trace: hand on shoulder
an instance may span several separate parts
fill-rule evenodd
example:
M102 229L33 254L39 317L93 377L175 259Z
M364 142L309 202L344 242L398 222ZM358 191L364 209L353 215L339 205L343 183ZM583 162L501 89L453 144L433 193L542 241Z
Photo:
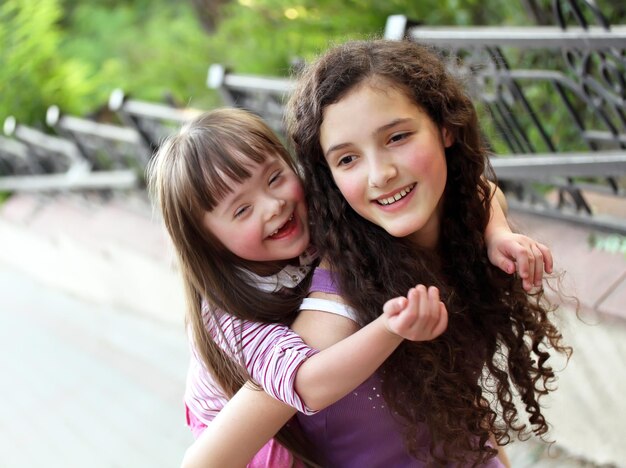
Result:
M488 246L488 256L491 263L509 274L517 272L523 283L523 288L527 291L531 291L533 287L541 287L544 271L549 274L553 272L553 260L551 251L547 246L536 241L525 235L503 230L496 234L492 235L490 244Z

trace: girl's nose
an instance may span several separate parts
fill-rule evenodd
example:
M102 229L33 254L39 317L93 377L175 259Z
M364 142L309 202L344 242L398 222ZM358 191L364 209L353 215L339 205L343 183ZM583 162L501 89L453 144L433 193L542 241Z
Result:
M267 207L265 212L266 216L266 221L271 219L275 216L281 214L284 207L286 203L284 199L280 198L272 197L268 197L267 202Z
M398 171L395 165L392 161L377 157L373 157L369 166L368 183L371 188L379 188L383 187L392 179L397 176Z

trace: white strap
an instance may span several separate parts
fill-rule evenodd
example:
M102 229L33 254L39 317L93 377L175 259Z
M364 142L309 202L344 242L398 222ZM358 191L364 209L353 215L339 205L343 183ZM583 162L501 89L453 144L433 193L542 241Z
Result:
M299 310L316 310L331 313L345 317L353 321L358 323L356 311L348 305L335 301L326 299L306 297L300 305Z

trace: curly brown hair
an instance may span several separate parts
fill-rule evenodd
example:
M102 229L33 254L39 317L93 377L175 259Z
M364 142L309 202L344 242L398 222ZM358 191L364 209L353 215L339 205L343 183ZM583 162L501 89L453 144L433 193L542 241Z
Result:
M405 425L407 450L418 458L415 442L420 426L428 426L432 439L428 463L437 464L452 461L481 464L498 452L487 443L492 432L499 443L508 443L510 433L543 435L549 429L538 399L550 391L555 374L548 362L550 349L569 355L570 349L562 345L562 336L549 318L553 310L541 292L529 296L522 288L521 281L489 264L483 234L489 219L491 190L483 175L490 167L475 108L461 84L448 72L442 60L430 49L409 41L370 40L349 42L332 48L303 70L287 107L287 130L304 172L314 242L337 276L343 296L359 313L362 326L378 316L386 299L403 294L417 283L438 286L449 311L449 325L445 333L432 342L404 342L381 368L384 395L393 412L399 414ZM371 79L391 85L427 113L440 129L445 127L454 137L454 144L445 150L448 176L445 188L439 244L436 251L421 248L403 238L395 238L357 214L348 204L335 184L320 144L320 131L326 107L341 100L353 89ZM526 424L513 400L518 393L529 420Z

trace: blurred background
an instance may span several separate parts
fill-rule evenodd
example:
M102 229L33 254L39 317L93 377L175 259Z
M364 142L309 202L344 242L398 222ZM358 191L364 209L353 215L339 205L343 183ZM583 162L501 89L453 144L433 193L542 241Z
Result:
M98 112L107 101L112 90L119 88L139 99L154 101L170 100L193 107L206 108L220 103L218 97L205 86L207 69L211 63L220 63L239 72L275 76L287 76L294 60L308 59L334 42L382 34L388 15L401 13L426 25L525 25L551 22L551 2L538 0L432 0L410 1L392 0L383 2L347 0L293 2L288 0L191 0L174 2L166 0L105 0L89 2L74 0L4 0L0 8L0 117L14 115L18 121L29 123L41 122L49 105L57 105L66 112L79 115L91 115ZM624 3L612 0L598 0L597 4L604 15L617 25L624 16Z
M177 467L192 439L185 425L182 397L188 356L184 327L184 305L173 254L157 214L153 210L144 187L142 168L161 138L192 114L219 106L260 101L224 89L229 71L250 78L270 77L272 83L252 84L263 90L263 110L282 103L267 100L268 88L284 90L293 71L333 43L383 35L391 15L407 15L409 26L498 27L502 33L517 27L556 27L555 5L560 4L573 16L580 7L582 16L597 24L596 8L618 36L626 23L626 3L618 1L466 0L375 1L371 0L296 1L292 0L109 0L82 2L75 0L1 0L0 5L0 121L5 123L0 149L0 467ZM626 467L626 324L626 215L623 162L614 178L591 176L546 181L535 174L508 185L512 223L551 246L568 291L578 298L579 319L574 313L576 302L565 301L560 316L565 337L574 347L574 358L559 376L559 390L545 403L554 445L538 440L516 441L507 449L515 466ZM622 151L626 146L624 42L611 60L600 54L609 94L617 96L608 119L593 117L585 128L573 124L566 106L545 83L525 87L525 96L536 111L515 111L519 96L508 87L500 96L512 114L519 113L522 124L530 122L527 147L508 140L497 119L485 119L485 131L496 154ZM562 54L546 55L533 50L509 55L519 68L565 70ZM604 94L574 105L574 115L581 115ZM490 98L478 102L481 115L493 115ZM589 145L589 139L601 139L597 132L610 132L610 140ZM500 93L500 87L490 84L484 96ZM591 95L589 81L576 88ZM528 115L545 117L541 128Z

